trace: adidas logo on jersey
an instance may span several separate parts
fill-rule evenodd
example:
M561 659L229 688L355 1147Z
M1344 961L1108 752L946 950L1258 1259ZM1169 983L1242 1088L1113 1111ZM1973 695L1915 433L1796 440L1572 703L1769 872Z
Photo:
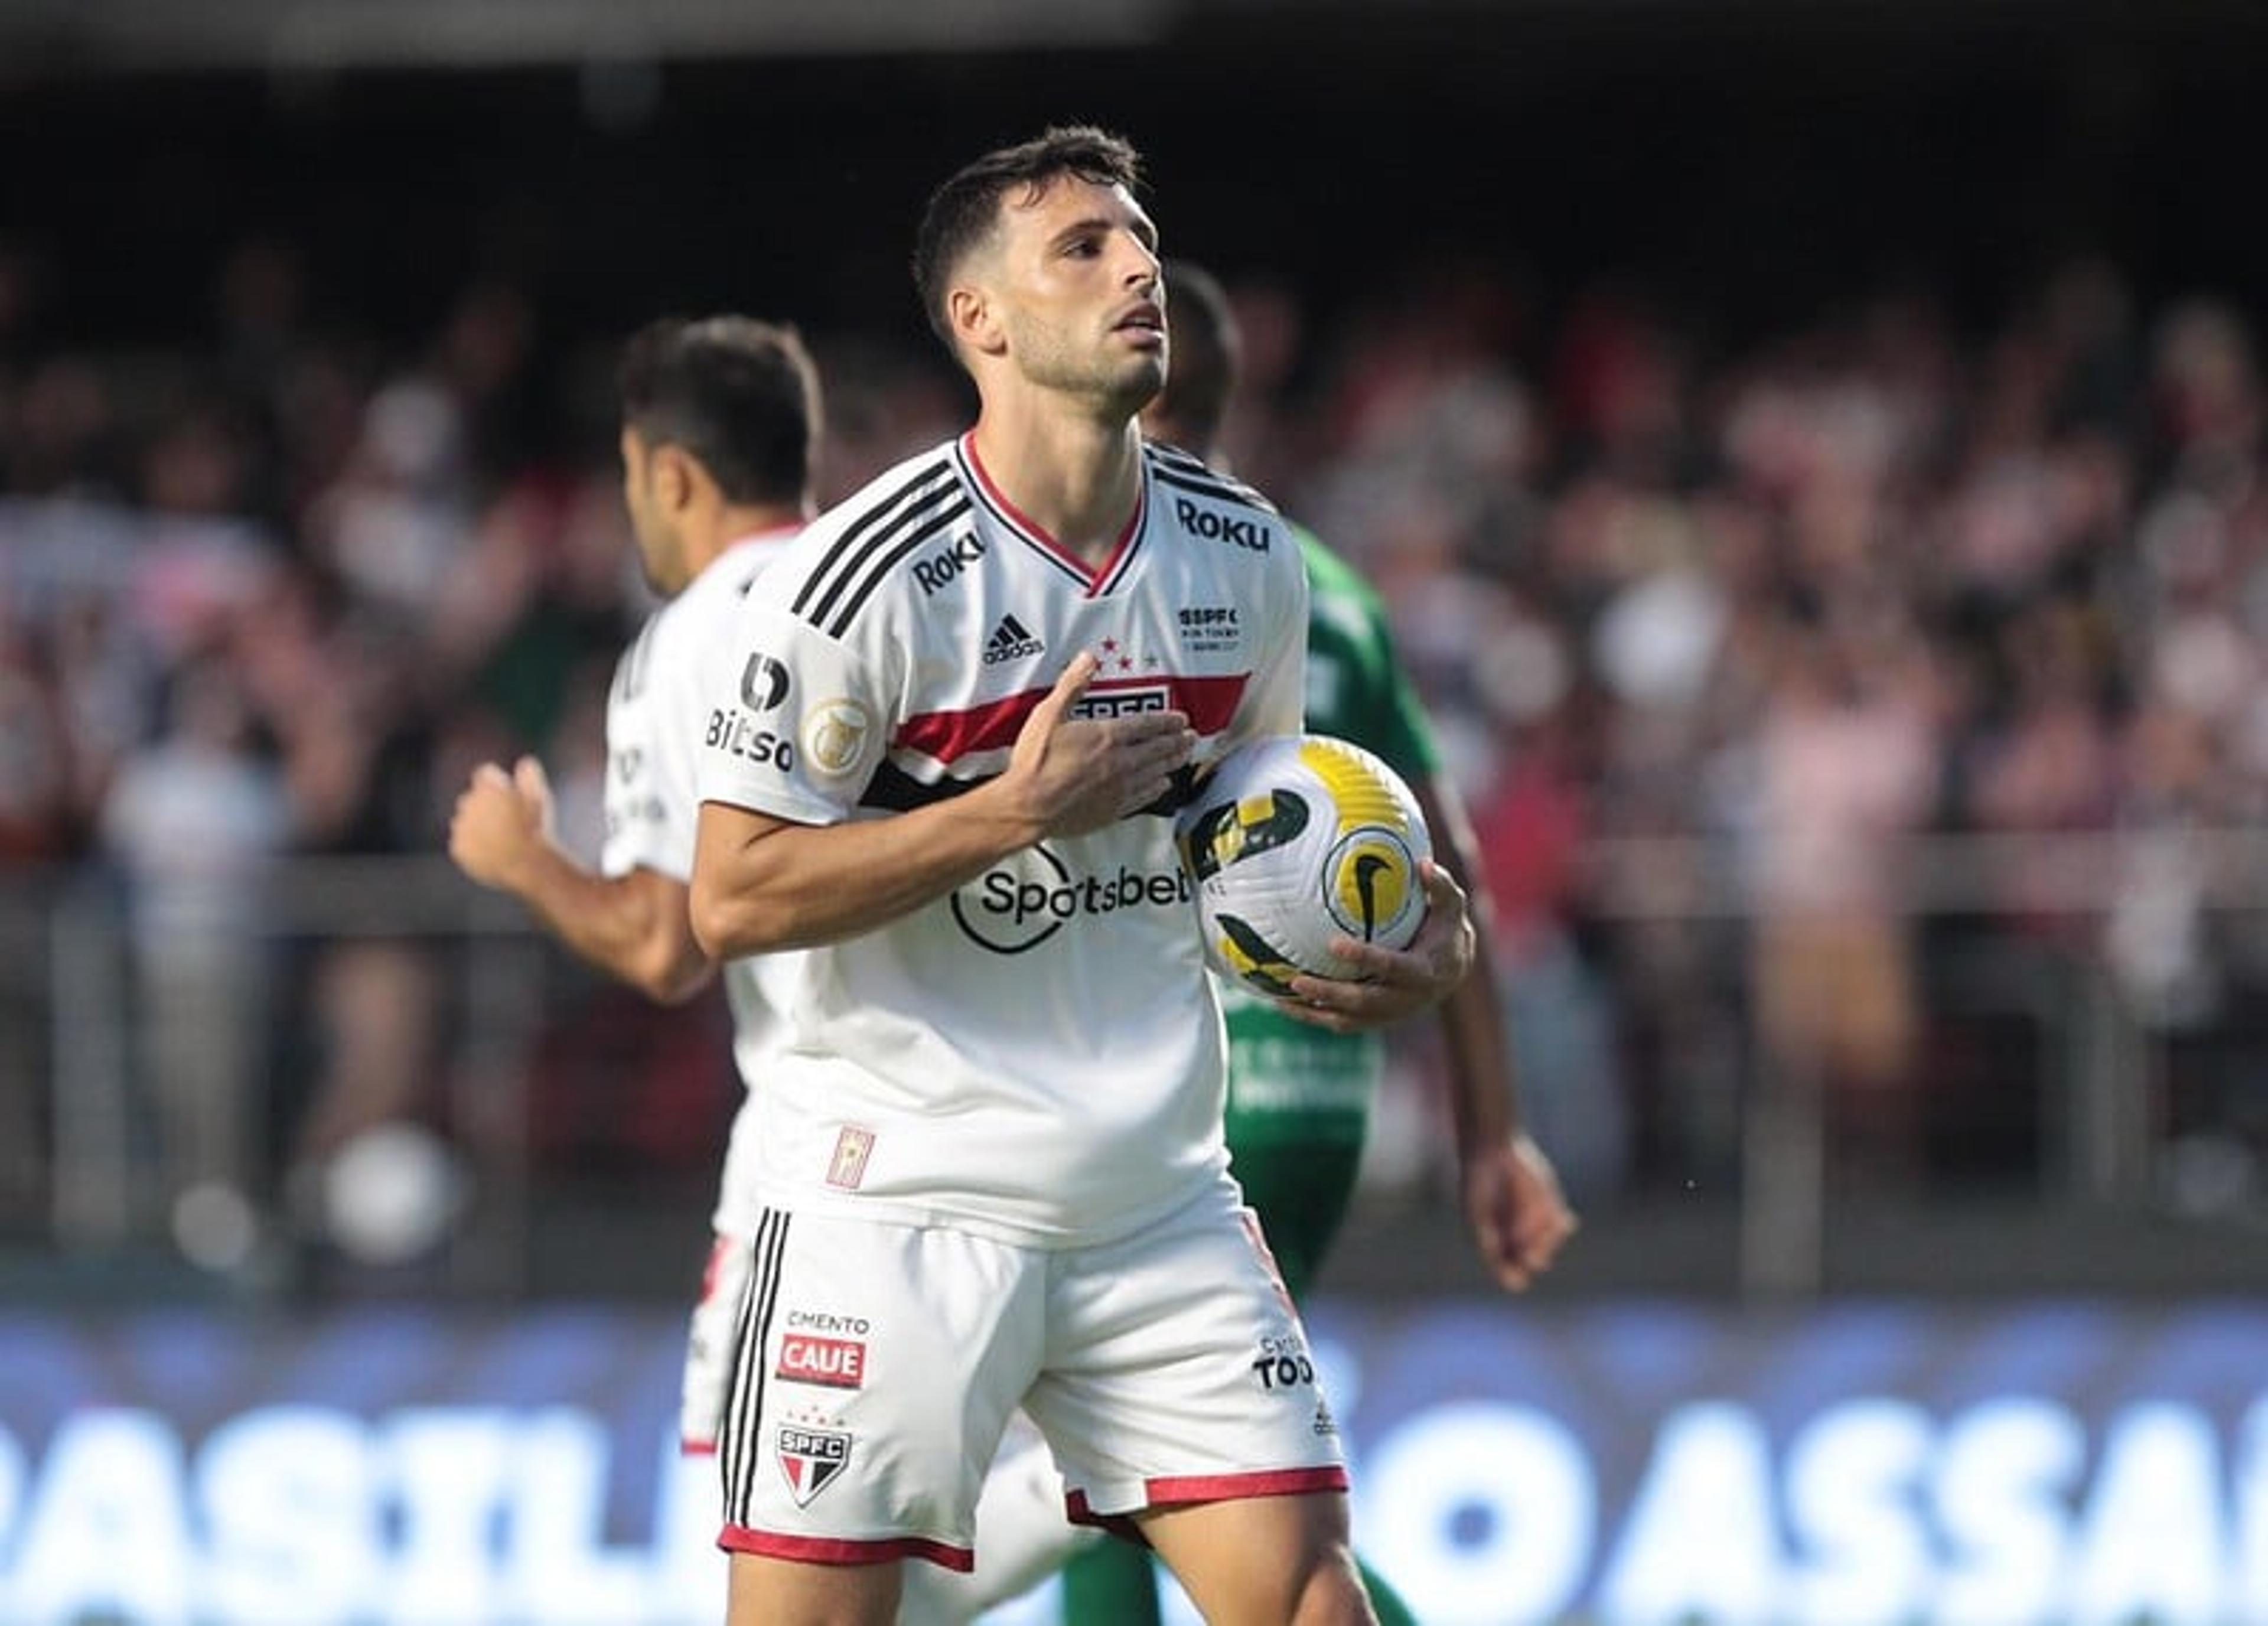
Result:
M1037 655L1044 651L1044 644L1028 631L1015 616L1009 614L1003 616L987 639L983 656L983 663L988 666Z

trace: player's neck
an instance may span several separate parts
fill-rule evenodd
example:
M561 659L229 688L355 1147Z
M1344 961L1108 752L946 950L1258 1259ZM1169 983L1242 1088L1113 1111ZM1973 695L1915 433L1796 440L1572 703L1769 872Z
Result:
M1042 414L1013 411L988 403L973 431L975 454L986 476L1017 511L1064 548L1092 563L1101 563L1116 548L1140 499L1140 437L1131 420L1105 421L1064 413Z
M688 541L686 561L692 575L696 577L742 540L765 533L799 528L812 519L813 508L807 504L757 504L730 505L718 510L714 522Z

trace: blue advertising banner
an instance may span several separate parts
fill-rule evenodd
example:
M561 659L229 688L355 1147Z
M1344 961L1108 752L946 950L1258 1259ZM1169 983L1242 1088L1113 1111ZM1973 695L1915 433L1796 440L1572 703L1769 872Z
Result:
M2268 1306L1847 1305L1772 1314L1659 1303L1376 1308L1327 1301L1310 1318L1327 1384L1355 1465L1357 1541L1432 1626L2268 1626ZM379 1307L275 1321L214 1313L0 1314L0 1620L8 1625L563 1626L713 1626L722 1619L713 1464L674 1453L681 1321L667 1312L558 1307L492 1314ZM1045 1600L1001 1613L1005 1622L1050 1619Z

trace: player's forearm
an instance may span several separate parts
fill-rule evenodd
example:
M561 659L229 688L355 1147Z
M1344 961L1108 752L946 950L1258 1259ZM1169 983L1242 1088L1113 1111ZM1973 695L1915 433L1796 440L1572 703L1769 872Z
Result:
M661 1003L678 1004L704 986L715 967L691 936L681 886L650 871L612 879L585 869L556 846L546 844L529 850L512 876L510 887L549 931L578 957Z
M718 959L821 945L866 933L933 901L1039 839L1042 831L997 789L998 782L953 799L886 819L816 827L757 819L712 805L704 806L691 897L693 929L708 953Z
M1503 1144L1519 1131L1517 1097L1507 1028L1499 1000L1485 932L1477 933L1470 972L1440 1007L1455 1144L1462 1164Z
M1454 1129L1461 1163L1485 1154L1519 1132L1518 1100L1507 1024L1494 970L1487 926L1489 903L1479 866L1477 842L1461 802L1449 787L1430 776L1412 786L1436 845L1436 857L1467 891L1476 924L1471 969L1440 1007Z

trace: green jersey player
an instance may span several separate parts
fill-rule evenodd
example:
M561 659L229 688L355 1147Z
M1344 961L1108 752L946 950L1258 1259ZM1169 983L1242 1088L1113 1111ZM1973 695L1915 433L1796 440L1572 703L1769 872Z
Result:
M1231 1050L1226 1131L1233 1173L1260 1221L1287 1289L1296 1299L1307 1291L1347 1211L1386 1056L1378 1033L1338 1033L1299 1019L1290 1007L1221 983ZM1471 974L1441 1009L1465 1209L1485 1265L1507 1291L1521 1291L1549 1265L1575 1225L1549 1160L1518 1127L1507 1043L1484 937ZM1364 578L1313 535L1297 528L1310 590L1307 728L1359 742L1388 761L1416 791L1442 861L1478 899L1476 857L1462 809L1442 776L1438 750L1417 696L1396 659L1383 605ZM1167 262L1166 278L1172 358L1167 388L1144 416L1145 432L1211 460L1237 369L1238 336L1224 291L1208 272L1185 262ZM1120 1542L1105 1542L1080 1553L1064 1574L1064 1618L1081 1626L1152 1626L1159 1618L1155 1588L1145 1555ZM1365 1578L1382 1626L1414 1621L1405 1604L1366 1565Z
M1263 1224L1286 1286L1295 1299L1304 1296L1347 1210L1386 1056L1386 1041L1380 1033L1338 1034L1299 1021L1272 1001L1224 981L1219 983L1229 1036L1230 1068L1226 1128L1235 1174ZM1440 766L1437 747L1409 682L1395 666L1383 607L1365 581L1311 533L1294 526L1311 587L1306 723L1310 731L1351 739L1377 753L1414 788L1435 777Z

